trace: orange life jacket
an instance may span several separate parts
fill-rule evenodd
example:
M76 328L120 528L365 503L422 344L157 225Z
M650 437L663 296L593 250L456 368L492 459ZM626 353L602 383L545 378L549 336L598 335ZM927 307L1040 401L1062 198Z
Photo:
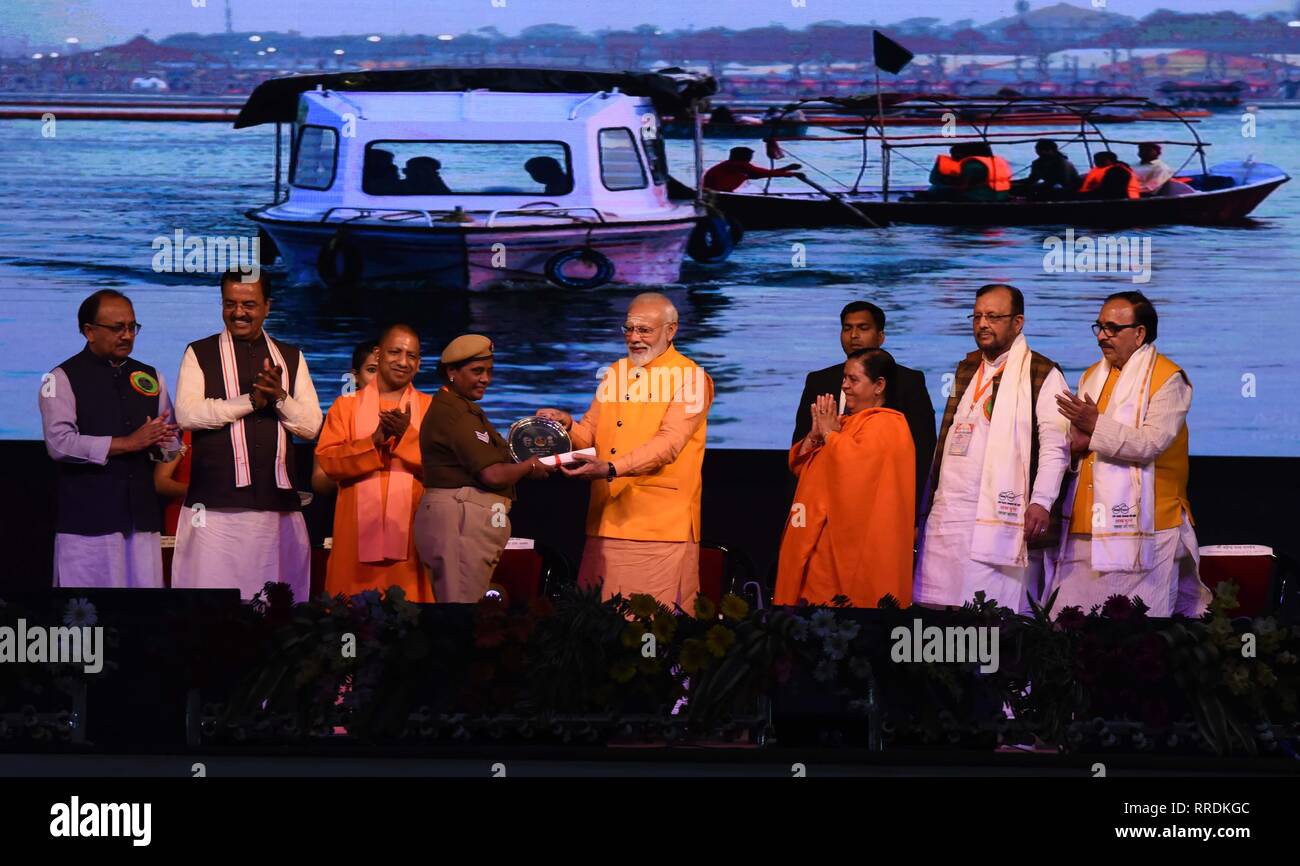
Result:
M944 185L959 189L964 188L961 179L961 162L946 155L939 155L936 160L936 168L939 174L948 182Z
M1080 193L1089 193L1099 187L1106 172L1113 168L1118 168L1127 174L1127 199L1138 199L1141 194L1140 184L1136 175L1130 167L1123 163L1115 163L1109 166L1091 169L1085 176L1079 190Z
M1012 172L1009 165L1005 159L999 156L986 157L982 156L971 156L965 158L960 162L975 161L984 165L987 173L989 189L999 192L1009 191Z

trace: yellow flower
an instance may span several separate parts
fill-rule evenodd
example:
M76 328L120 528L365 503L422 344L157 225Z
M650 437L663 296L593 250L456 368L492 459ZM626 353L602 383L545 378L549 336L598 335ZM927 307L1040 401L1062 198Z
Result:
M635 594L630 597L630 610L633 615L638 618L643 619L651 617L656 613L659 608L658 602L652 595L646 594Z
M716 625L709 629L706 635L706 645L710 652L717 657L724 656L735 640L735 635L730 629L723 625Z
M658 659L651 657L643 657L638 662L638 667L641 673L648 675L658 674L661 670L661 665Z
M664 611L654 617L652 622L651 629L657 641L663 643L671 642L677 626L676 618L671 614Z
M695 612L696 618L707 620L715 619L717 614L716 606L707 596L701 593L697 595L695 607Z
M701 669L707 661L707 657L703 642L697 639L689 639L683 643L680 658L681 669L687 673L693 673Z
M626 626L621 633L620 639L623 646L629 648L636 648L641 646L642 638L646 630L641 624L631 623Z
M741 598L733 593L728 593L722 598L721 610L724 618L731 620L738 621L743 619L749 614L749 608L747 603Z
M636 674L636 668L630 661L624 660L618 660L610 667L610 675L616 682L625 683L631 680Z

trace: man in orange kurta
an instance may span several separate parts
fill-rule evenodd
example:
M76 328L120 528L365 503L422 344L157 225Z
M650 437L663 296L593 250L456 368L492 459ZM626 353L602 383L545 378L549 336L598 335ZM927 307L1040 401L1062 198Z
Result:
M357 393L342 396L331 406L318 442L316 456L320 468L339 485L334 518L333 545L328 564L325 590L330 594L352 595L371 589L386 591L393 585L401 588L410 602L433 603L431 583L415 551L412 524L423 491L419 427L432 399L411 384L420 362L419 339L411 327L395 324L380 337L378 375Z
M911 602L915 479L914 446L904 415L886 408L867 408L842 418L840 431L826 433L823 444L806 450L802 440L790 450L790 468L800 479L781 545L774 604L795 605L802 599L812 604L829 604L836 595L846 595L853 607L876 607L881 597L890 593L904 606Z
M597 453L574 468L562 468L564 474L593 481L587 520L587 538L578 577L579 587L602 586L602 598L648 593L667 606L693 611L699 588L699 549L703 459L707 432L707 415L714 396L713 382L704 369L674 348L680 316L671 301L660 293L643 293L632 300L623 329L629 354L606 369L592 404L579 422L559 409L542 409L537 413L565 425L575 449L594 447Z

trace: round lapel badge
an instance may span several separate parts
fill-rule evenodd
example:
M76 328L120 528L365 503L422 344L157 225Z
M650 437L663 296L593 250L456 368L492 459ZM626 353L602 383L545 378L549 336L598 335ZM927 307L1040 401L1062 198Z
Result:
M158 382L154 377L143 371L136 371L130 375L129 381L133 389L145 396L157 396L160 390Z

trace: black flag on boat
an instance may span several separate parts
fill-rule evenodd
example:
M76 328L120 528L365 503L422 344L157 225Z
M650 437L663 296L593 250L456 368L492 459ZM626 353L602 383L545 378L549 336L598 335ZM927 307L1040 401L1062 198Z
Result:
M875 65L880 69L893 74L899 73L914 57L913 53L877 30L873 30L873 52Z

